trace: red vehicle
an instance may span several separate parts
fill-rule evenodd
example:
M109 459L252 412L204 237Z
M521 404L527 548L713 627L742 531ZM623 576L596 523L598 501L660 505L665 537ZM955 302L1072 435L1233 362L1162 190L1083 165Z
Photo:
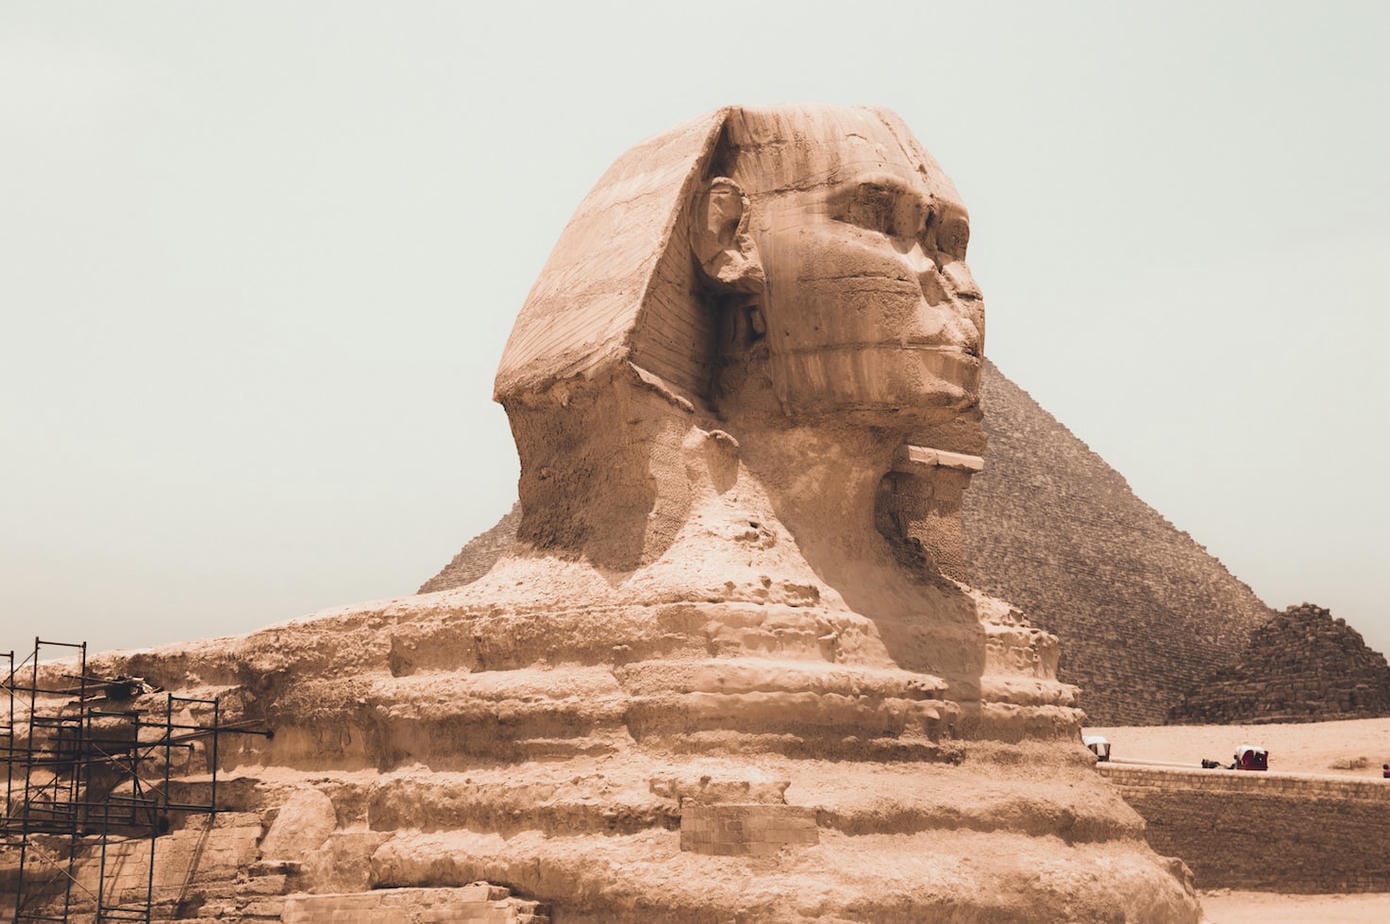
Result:
M1243 744L1236 749L1232 769L1239 770L1268 771L1268 752L1265 748L1253 745Z

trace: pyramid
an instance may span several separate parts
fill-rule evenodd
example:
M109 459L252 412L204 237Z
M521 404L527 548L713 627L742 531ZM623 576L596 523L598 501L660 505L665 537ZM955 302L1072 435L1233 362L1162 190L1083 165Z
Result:
M438 573L419 588L418 593L424 594L464 586L484 576L515 541L521 520L521 508L518 500L497 523L467 542L455 557Z
M1063 642L1059 677L1082 688L1082 706L1093 725L1161 724L1184 693L1239 658L1252 632L1272 615L1264 603L1202 546L1135 495L1123 477L998 369L987 362L981 396L989 442L986 466L966 494L963 515L970 583L1015 604Z
M1124 478L990 362L985 362L980 389L989 444L984 472L975 477L965 497L964 525L968 583L1017 605L1034 623L1059 636L1062 643L1059 679L1080 686L1089 721L1097 725L1162 724L1185 693L1240 658L1253 631L1273 615L1263 602L1204 548L1133 494ZM464 586L485 574L515 540L521 510L516 504L497 524L468 542L444 568L419 588L424 593Z
M1287 608L1256 629L1237 662L1195 687L1170 714L1174 723L1209 723L1216 724L1325 721L1390 715L1390 669L1384 656L1367 647L1360 633L1322 607L1307 603Z

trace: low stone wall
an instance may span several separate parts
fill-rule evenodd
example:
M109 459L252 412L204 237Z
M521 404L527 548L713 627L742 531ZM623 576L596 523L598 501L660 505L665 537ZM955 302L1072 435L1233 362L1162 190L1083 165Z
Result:
M1158 853L1183 859L1194 872L1198 889L1227 888L1311 893L1390 891L1390 780L1342 780L1304 775L1217 770L1150 768L1101 763L1098 767L1147 822L1146 838Z

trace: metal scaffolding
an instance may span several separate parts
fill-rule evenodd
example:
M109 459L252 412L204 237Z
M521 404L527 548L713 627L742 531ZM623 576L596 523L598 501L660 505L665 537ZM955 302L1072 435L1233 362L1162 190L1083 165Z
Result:
M165 695L158 707L136 706L158 691L141 678L96 676L88 670L86 643L63 643L36 638L32 654L16 664L16 652L0 653L0 666L5 672L0 729L0 760L5 764L5 803L0 825L0 852L18 856L13 878L13 922L66 921L79 910L101 922L153 920L155 851L158 837L171 829L176 814L216 815L219 738L232 733L270 737L272 733L244 721L224 723L219 700ZM148 840L147 872L141 888L117 888L118 872L107 869L114 847ZM207 802L173 798L171 783L176 753L189 768L200 750L209 778ZM75 673L51 664L40 670L41 659L56 649L75 658ZM83 883L77 864L96 859L95 883Z

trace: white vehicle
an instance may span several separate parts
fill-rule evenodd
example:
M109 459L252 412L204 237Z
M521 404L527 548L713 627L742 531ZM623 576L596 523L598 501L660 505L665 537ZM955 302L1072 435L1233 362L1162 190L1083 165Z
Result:
M1110 760L1111 743L1105 737L1096 735L1087 735L1082 738L1083 744L1095 754L1098 762Z

